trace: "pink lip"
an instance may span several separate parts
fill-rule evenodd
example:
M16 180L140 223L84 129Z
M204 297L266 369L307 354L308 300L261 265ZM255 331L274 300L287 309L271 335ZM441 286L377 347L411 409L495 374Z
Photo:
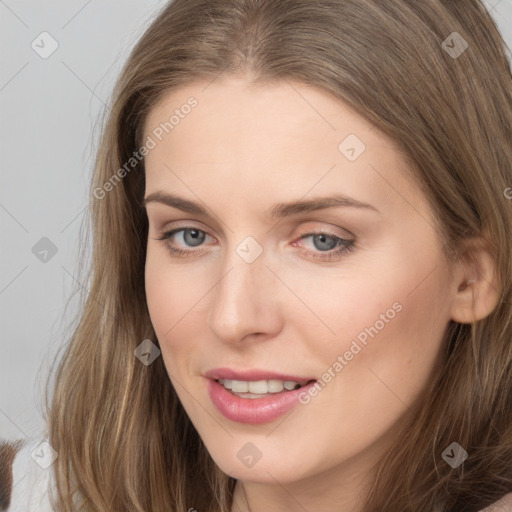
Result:
M240 372L225 368L210 371L205 374L209 379L208 384L208 390L210 398L219 411L228 419L236 422L248 424L260 424L273 421L285 414L299 403L299 394L307 392L309 388L315 384L316 380L301 377L278 374L259 370ZM251 399L239 397L233 394L215 379L245 380L251 381L277 379L303 382L312 381L297 390L287 391L268 395L262 398Z

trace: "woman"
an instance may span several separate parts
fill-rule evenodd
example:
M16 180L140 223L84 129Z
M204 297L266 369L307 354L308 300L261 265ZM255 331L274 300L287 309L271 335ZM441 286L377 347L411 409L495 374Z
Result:
M58 456L53 463L56 510L218 511L307 510L456 512L508 507L506 495L512 491L512 322L511 289L512 79L501 36L480 1L308 0L177 0L166 7L136 45L118 81L98 157L92 189L94 248L90 293L77 328L58 369L49 407L49 444Z

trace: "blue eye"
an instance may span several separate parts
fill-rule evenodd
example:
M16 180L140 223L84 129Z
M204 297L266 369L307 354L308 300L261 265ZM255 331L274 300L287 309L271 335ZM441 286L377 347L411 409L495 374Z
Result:
M201 245L204 241L206 237L206 233L197 229L191 229L187 228L180 231L183 235L182 237L185 243L190 246L195 247Z
M302 250L306 257L322 261L330 261L339 258L343 253L351 251L355 248L355 240L349 240L341 238L335 235L322 232L303 234L298 240L311 239L310 248ZM187 228L180 228L163 233L161 237L156 240L164 241L171 254L178 256L189 256L202 254L203 250L195 250L192 248L197 248L203 245L209 235L205 232L196 228L191 227Z
M180 249L174 246L171 242L179 236L182 240L181 245L192 247L198 247L202 245L208 235L203 231L196 228L180 228L165 233L159 238L156 240L164 241L166 244L170 252L177 255L186 255L195 251Z
M325 261L331 260L341 256L342 253L349 252L355 248L355 241L344 239L334 235L325 233L308 233L300 237L300 240L311 239L313 243L314 251L305 251L314 259Z
M316 234L312 236L313 244L315 248L321 251L328 251L333 249L337 246L337 242L336 237L324 234Z

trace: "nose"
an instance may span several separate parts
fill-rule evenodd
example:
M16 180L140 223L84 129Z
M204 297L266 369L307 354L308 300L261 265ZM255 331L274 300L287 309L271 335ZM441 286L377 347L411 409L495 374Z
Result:
M241 341L256 338L262 339L275 336L282 328L283 320L283 312L279 302L280 290L272 272L266 266L265 259L263 255L251 263L244 262L236 253L225 262L224 273L212 292L210 299L210 311L208 317L208 324L211 331L222 341L236 344Z

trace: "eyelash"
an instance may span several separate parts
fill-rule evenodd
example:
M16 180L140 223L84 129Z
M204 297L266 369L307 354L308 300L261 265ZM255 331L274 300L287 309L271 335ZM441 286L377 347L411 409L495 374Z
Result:
M320 231L320 232L307 233L301 236L299 240L315 236L323 235L327 236L335 241L338 248L331 249L330 251L325 251L315 252L307 251L312 258L321 261L330 261L343 254L353 251L355 248L355 240L347 240L332 234ZM185 257L194 253L199 254L204 251L178 249L178 248L171 246L169 242L173 235L190 230L198 231L207 235L207 233L199 229L190 227L188 228L185 227L165 232L159 237L156 240L164 242L164 243L172 255L179 257Z

